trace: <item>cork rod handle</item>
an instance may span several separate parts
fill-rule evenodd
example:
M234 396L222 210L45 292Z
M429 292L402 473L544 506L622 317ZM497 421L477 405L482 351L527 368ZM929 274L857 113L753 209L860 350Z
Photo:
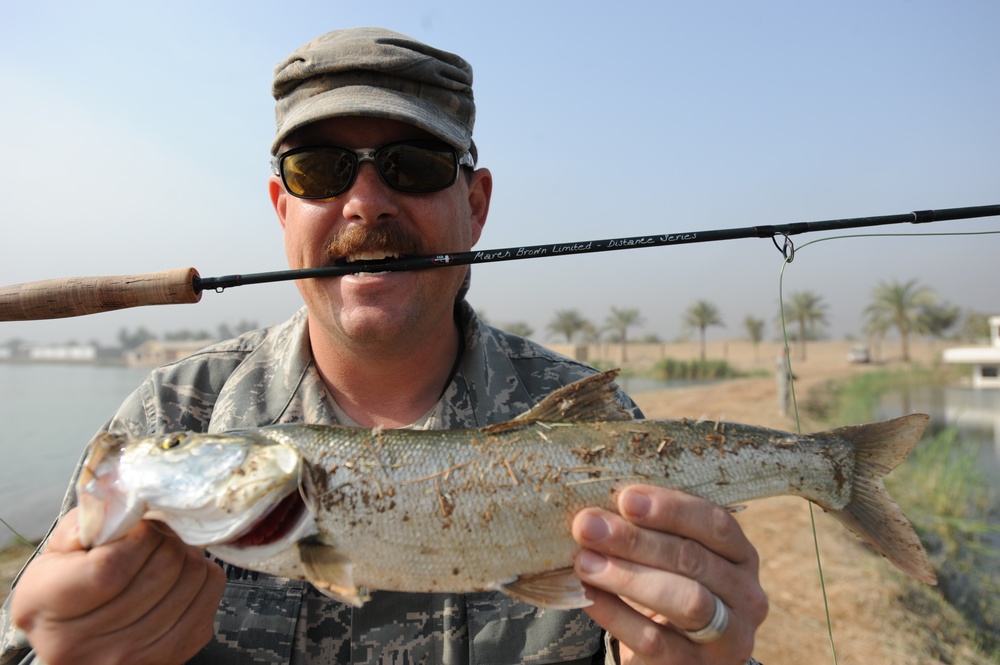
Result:
M60 278L0 287L0 321L22 321L72 317L139 306L194 303L200 301L201 293L197 286L199 278L197 270L190 267L158 272L134 275Z

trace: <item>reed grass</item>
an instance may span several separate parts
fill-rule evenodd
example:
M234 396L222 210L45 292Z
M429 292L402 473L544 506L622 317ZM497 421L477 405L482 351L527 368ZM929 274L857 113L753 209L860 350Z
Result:
M1000 494L980 464L980 445L963 438L957 429L949 427L936 432L928 431L908 459L886 478L886 488L913 523L933 559L944 595L966 618L974 630L979 647L1000 659ZM917 368L898 372L873 372L858 376L848 383L832 387L825 401L809 402L832 426L872 421L879 397L889 391L937 385L951 376L935 369Z
M726 360L678 360L671 358L664 358L656 363L651 372L652 377L665 380L686 380L695 381L734 378L746 375L733 367Z

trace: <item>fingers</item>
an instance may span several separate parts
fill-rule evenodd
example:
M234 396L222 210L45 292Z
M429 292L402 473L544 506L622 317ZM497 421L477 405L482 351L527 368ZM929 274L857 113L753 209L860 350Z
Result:
M193 582L186 577L193 569L203 583L206 573L193 567L190 560L194 556L205 560L204 552L190 549L175 537L159 532L150 534L149 539L157 545L134 574L131 570L125 571L129 578L116 580L117 593L82 619L81 623L91 624L95 628L100 627L101 632L109 634L132 626L138 619L167 602L171 597L189 586Z
M580 512L573 523L573 535L581 545L592 551L582 560L594 562L594 554L621 558L644 568L673 573L672 583L683 584L683 580L693 580L722 596L725 600L747 582L756 580L759 564L757 553L733 517L724 509L710 502L678 492L644 487L628 488L620 494L618 503L622 516L596 509L587 509ZM694 595L693 607L702 609L694 619L710 618L712 600L707 593L698 594L697 588L687 590Z
M225 586L226 578L222 568L196 548L189 548L184 559L184 565L176 583L164 597L150 610L125 630L145 636L145 644L136 647L134 662L185 662L195 655L213 636L215 614Z
M212 637L214 616L225 585L225 572L199 549L188 547L162 527L143 522L119 540L85 551L78 548L72 512L57 526L47 547L24 572L12 599L13 621L26 632L33 647L46 662L108 662L171 663L187 661Z
M615 594L596 588L588 588L588 595L595 603L583 609L593 620L603 627L625 647L620 651L636 653L646 662L655 662L655 656L668 654L675 659L675 663L695 663L696 646L676 631L665 627L655 616L647 616ZM621 662L626 663L626 659L622 658Z
M648 658L669 653L671 658L685 657L662 662L705 662L749 656L755 631L767 614L767 599L759 585L757 552L727 510L709 502L680 492L645 486L637 486L625 489L618 497L619 514L596 509L581 510L573 521L573 536L583 548L576 558L576 570L595 603L585 611L620 640L624 647ZM729 624L718 641L696 646L679 631L697 631L707 626L715 615L718 596L729 610Z
M712 590L719 590L724 599L728 590L733 590L746 581L746 571L756 578L759 562L756 551L746 538L738 524L726 510L714 504L686 494L666 490L653 494L630 487L618 497L621 515L594 509L583 510L574 524L574 535L580 544L600 554L621 558L642 566L675 574L674 584L693 579ZM712 601L707 592L693 599L697 620L710 618ZM688 593L698 594L698 588L693 588Z
M755 550L729 511L711 502L682 492L647 486L628 487L618 495L618 506L622 515L631 523L637 526L690 539L734 563L756 562L757 555Z
M708 624L714 612L714 598L708 588L686 577L629 561L586 550L579 554L575 566L584 581L607 590L612 590L638 605L670 618L670 623L683 630L697 630Z
M45 548L25 571L18 585L14 600L15 619L20 615L15 611L29 604L33 607L52 608L62 620L83 616L119 595L162 543L163 535L153 531L144 522L120 540L89 551L81 549L77 536L75 511L70 511L58 524ZM32 592L36 588L42 593L38 597Z

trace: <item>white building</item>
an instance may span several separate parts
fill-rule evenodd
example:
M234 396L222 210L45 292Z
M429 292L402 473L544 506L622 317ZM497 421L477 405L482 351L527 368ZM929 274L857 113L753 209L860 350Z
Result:
M976 388L1000 388L1000 316L993 316L989 318L990 335L990 345L986 346L962 347L947 348L943 353L943 360L947 363L972 365L972 386Z
M33 346L28 349L27 360L34 362L95 362L98 356L98 348L92 344L66 344L64 345L55 345Z

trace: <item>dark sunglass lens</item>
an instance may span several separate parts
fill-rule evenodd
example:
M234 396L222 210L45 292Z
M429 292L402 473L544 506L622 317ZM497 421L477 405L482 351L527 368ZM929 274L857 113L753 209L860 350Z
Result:
M315 148L290 153L283 157L281 163L281 172L283 181L289 192L296 196L304 198L332 198L348 189L353 179L356 167L356 161L352 153L338 148Z
M422 143L413 142L388 146L379 151L376 156L378 169L388 184L397 189L407 192L432 192L447 188L454 183L457 173L457 157L450 147L432 142Z

